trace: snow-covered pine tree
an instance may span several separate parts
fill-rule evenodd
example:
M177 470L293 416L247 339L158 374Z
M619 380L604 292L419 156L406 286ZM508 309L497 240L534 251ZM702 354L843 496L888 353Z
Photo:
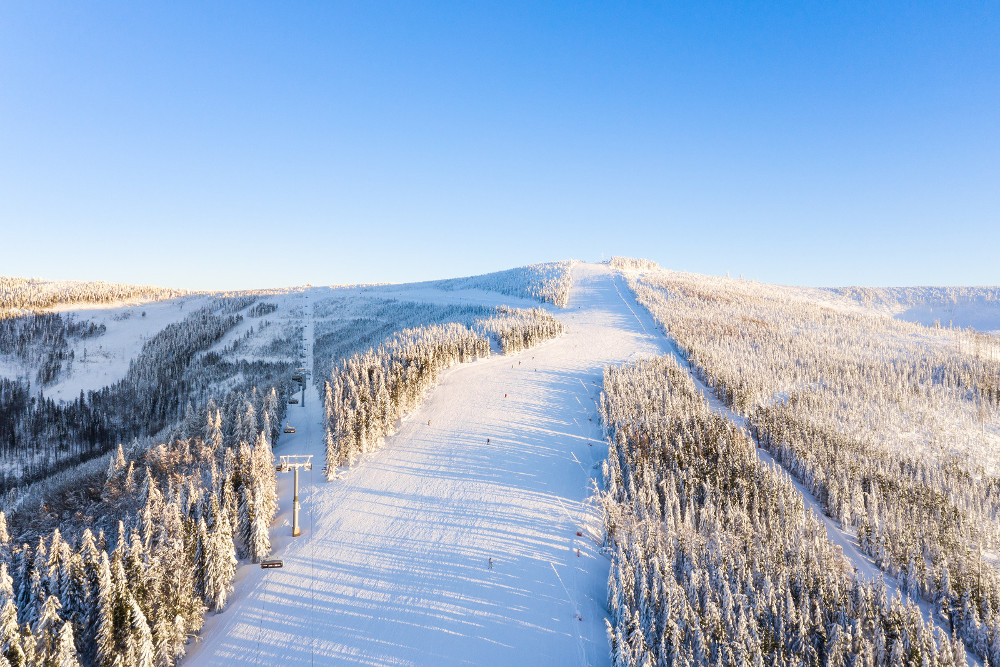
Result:
M24 652L22 646L20 628L17 616L17 609L12 599L7 599L0 610L0 651L12 665L24 665Z
M269 534L272 512L268 512L263 493L254 494L254 506L252 514L251 535L251 542L249 546L249 552L253 563L258 563L269 556L271 548Z
M52 664L58 667L80 667L79 655L74 640L73 626L71 622L67 621L63 623L59 632L56 649Z
M225 520L221 524L212 528L208 535L208 545L205 564L205 600L209 607L218 613L225 608L228 597L232 590L232 583L238 563L230 529Z
M155 654L152 636L146 617L135 598L129 598L128 604L130 629L126 643L125 653L129 667L153 667Z
M99 664L103 667L110 667L114 664L117 651L116 623L120 621L120 615L117 603L113 577L107 553L102 550L98 572L98 627L96 633L96 656Z
M53 662L58 650L59 635L63 622L58 613L62 607L55 595L49 595L43 604L37 621L34 627L38 657L41 663L47 665Z
M6 562L10 560L11 552L11 540L9 535L5 513L0 510L0 561Z

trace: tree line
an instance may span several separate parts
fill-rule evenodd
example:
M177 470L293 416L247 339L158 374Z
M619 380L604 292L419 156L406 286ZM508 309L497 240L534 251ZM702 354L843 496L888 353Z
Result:
M111 303L136 299L151 300L160 300L178 297L188 293L184 290L170 289L144 285L135 285L97 281L90 282L80 281L48 281L32 278L20 278L0 275L0 311L12 309L27 310L39 310L61 304L80 303Z

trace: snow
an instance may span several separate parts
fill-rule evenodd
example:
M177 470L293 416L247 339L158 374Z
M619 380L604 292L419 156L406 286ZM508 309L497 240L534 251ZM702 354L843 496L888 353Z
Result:
M802 497L807 511L811 511L823 522L830 542L841 549L849 569L853 569L856 576L867 581L874 581L883 575L887 594L890 598L898 594L918 605L924 618L932 617L936 626L950 636L950 630L940 617L932 614L932 605L923 599L911 597L904 593L896 579L883 573L871 558L863 552L853 531L846 530L834 519L826 515L824 508L808 489L786 471L776 459L765 449L759 447L755 450L761 463L786 473L794 487ZM700 378L692 372L686 360L674 342L668 339L669 350L681 367L688 370L689 375L714 412L734 423L751 438L746 419L728 408ZM624 281L616 278L615 282L620 297L632 313L637 325L644 332L661 331L647 310L638 305ZM969 651L966 656L969 665L982 665L977 657Z
M304 407L289 405L289 422L298 428L275 448L275 454L313 454L317 467L300 478L302 537L290 538L291 474L279 479L281 511L273 531L274 557L285 559L283 569L240 568L230 608L208 618L201 641L190 647L187 665L281 664L609 664L604 624L608 561L599 551L602 525L591 496L607 449L602 440L596 405L604 366L666 351L664 339L642 331L617 293L606 266L577 265L569 308L551 311L566 324L566 335L518 355L493 357L450 369L418 410L406 418L384 447L331 483L322 482L323 441L321 401L312 385L306 392ZM312 344L311 305L305 307L307 348Z
M285 560L282 570L241 566L228 610L209 616L199 641L189 646L187 665L302 664L409 665L435 664L606 665L610 662L604 626L608 560L599 552L602 524L592 495L606 451L596 408L604 366L665 353L679 354L620 279L602 265L575 264L570 304L566 310L549 309L566 325L565 335L526 352L481 360L449 369L419 409L406 417L384 447L328 483L323 481L324 439L321 396L311 383L301 404L289 406L289 421L298 431L283 437L274 454L313 454L315 469L300 476L301 537L291 538L291 474L279 474L280 513L272 530L273 557ZM856 539L828 517L808 491L795 482L806 503L825 523L829 537L862 578L875 579L880 571L859 549ZM302 305L306 359L313 360L314 302L331 294L324 287L288 295L282 309ZM442 293L427 289L402 290L394 287L364 289L410 300L489 303L482 293ZM713 409L745 428L745 423L695 379ZM777 465L765 450L757 450L763 464ZM898 585L887 579L890 596Z
M89 304L82 308L77 304L62 304L49 310L72 316L78 321L89 321L107 326L104 335L83 339L70 340L70 345L75 357L71 365L64 362L58 381L44 388L46 397L58 400L74 400L83 391L99 390L124 378L132 359L137 357L146 341L171 323L177 322L204 304L204 297L180 297L169 300L144 302L135 300L110 304ZM10 355L0 357L0 376L13 377L27 376L33 383L37 368L28 368Z
M898 287L894 288L840 288L833 291L853 298L867 307L901 320L923 325L974 329L980 332L995 335L1000 334L1000 288L994 287Z

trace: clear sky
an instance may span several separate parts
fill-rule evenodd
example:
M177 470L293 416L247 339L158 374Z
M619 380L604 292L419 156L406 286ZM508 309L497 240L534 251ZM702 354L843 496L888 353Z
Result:
M136 282L194 288L229 288L428 279L466 275L542 261L622 255L649 257L670 268L795 284L1000 284L1000 5L996 2L455 2L364 2L347 3L5 2L0 7L0 274Z

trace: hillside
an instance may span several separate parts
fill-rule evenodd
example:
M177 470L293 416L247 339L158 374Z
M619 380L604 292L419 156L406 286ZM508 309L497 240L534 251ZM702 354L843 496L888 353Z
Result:
M830 661L853 655L881 665L929 660L955 665L1000 656L997 475L1000 342L962 326L991 331L1000 310L990 288L792 288L667 271L650 262L616 259L609 266L563 262L431 283L294 288L210 295L113 286L127 301L101 300L90 287L67 288L68 302L8 312L0 324L0 418L5 494L2 506L12 539L2 552L13 581L0 603L18 626L32 627L36 651L75 650L84 665L119 657L139 665L146 646L161 664L633 664L796 659ZM272 455L312 454L313 468L300 478L302 536L291 539L291 474L274 474ZM0 653L13 656L27 644L0 628ZM280 558L283 568L261 570L261 558ZM950 321L923 321L944 312Z

